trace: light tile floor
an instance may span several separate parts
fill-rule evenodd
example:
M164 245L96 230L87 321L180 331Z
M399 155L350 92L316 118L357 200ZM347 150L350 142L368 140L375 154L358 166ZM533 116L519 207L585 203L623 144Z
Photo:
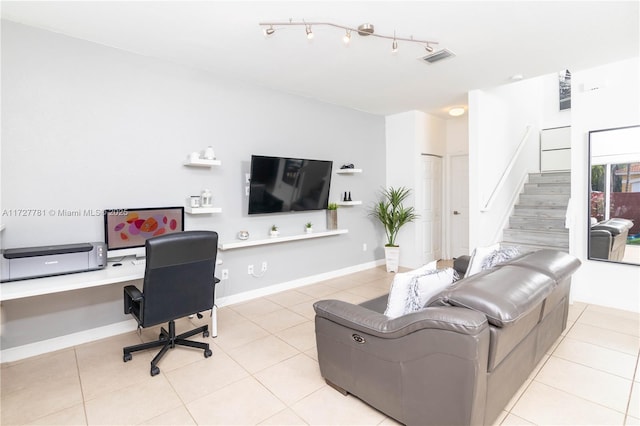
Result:
M1 366L1 425L28 424L55 425L96 424L114 425L131 424L165 425L216 424L259 424L282 425L311 424L349 424L388 425L396 422L352 396L345 397L326 385L319 373L315 343L312 305L317 299L334 298L358 303L386 292L393 277L381 267L219 309L219 337L210 340L214 356L205 360L202 351L182 348L170 351L160 363L161 374L153 378L149 374L149 361L155 352L136 353L128 364L122 361L122 347L156 338L158 328L129 333ZM495 424L514 425L598 424L615 425L640 425L640 375L638 364L640 345L640 318L638 314L575 302L571 307L568 328L503 411ZM200 325L204 320L183 319L177 322L178 332Z

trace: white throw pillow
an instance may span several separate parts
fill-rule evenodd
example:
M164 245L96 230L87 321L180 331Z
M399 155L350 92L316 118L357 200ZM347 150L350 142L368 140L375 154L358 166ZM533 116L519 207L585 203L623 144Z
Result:
M519 255L519 250L515 247L506 247L494 251L484 258L483 262L481 266L482 270L489 269L497 265L505 262Z
M499 244L495 244L490 246L484 247L479 247L475 248L471 256L467 270L465 274L465 278L473 275L481 271L482 271L482 266L485 258L495 251L499 249Z
M446 288L453 283L456 275L453 268L449 268L436 270L434 262L433 269L425 267L410 273L406 273L398 281L394 280L389 296L388 305L384 315L390 318L396 318L423 309L427 302Z
M437 267L437 261L433 261L417 269L402 273L396 273L389 292L387 307L385 311L385 315L394 318L403 315L412 277L423 274L428 271L435 271Z
M469 277L483 270L489 269L497 265L513 258L520 254L518 248L512 247L500 248L499 244L495 244L487 247L479 247L475 249L470 259L465 277Z

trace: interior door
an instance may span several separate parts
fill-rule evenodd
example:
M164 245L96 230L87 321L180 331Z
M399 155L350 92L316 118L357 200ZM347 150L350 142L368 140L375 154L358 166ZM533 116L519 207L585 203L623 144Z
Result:
M450 209L448 213L449 217L450 231L448 234L450 238L449 246L451 250L451 257L456 257L469 254L469 178L468 155L456 155L450 157L450 163L451 167L450 172L449 189Z
M422 154L422 179L423 203L422 207L418 213L420 215L421 227L424 233L423 238L423 262L428 262L441 259L442 255L442 210L441 206L442 200L442 158L435 156Z

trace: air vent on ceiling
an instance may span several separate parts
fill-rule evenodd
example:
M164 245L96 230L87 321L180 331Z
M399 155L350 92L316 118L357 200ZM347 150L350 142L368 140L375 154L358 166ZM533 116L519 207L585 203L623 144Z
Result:
M455 54L449 50L447 49L441 49L441 50L431 53L423 57L419 58L418 59L428 63L432 64L439 61L455 56Z

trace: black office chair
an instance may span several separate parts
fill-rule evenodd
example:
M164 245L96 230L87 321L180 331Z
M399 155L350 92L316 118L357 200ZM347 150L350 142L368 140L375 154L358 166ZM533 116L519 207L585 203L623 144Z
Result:
M150 238L146 242L146 256L145 273L142 293L133 285L124 287L124 314L132 314L138 322L139 326L144 328L168 322L168 331L162 327L159 340L123 348L124 363L132 359L132 352L158 347L163 347L151 362L150 376L156 376L160 371L157 364L167 351L179 345L203 349L205 358L211 357L212 353L208 343L185 340L201 332L205 338L209 335L208 324L176 336L174 320L191 315L196 314L201 318L200 312L212 309L214 304L215 284L218 280L214 276L217 252L218 233L209 231L187 231Z

